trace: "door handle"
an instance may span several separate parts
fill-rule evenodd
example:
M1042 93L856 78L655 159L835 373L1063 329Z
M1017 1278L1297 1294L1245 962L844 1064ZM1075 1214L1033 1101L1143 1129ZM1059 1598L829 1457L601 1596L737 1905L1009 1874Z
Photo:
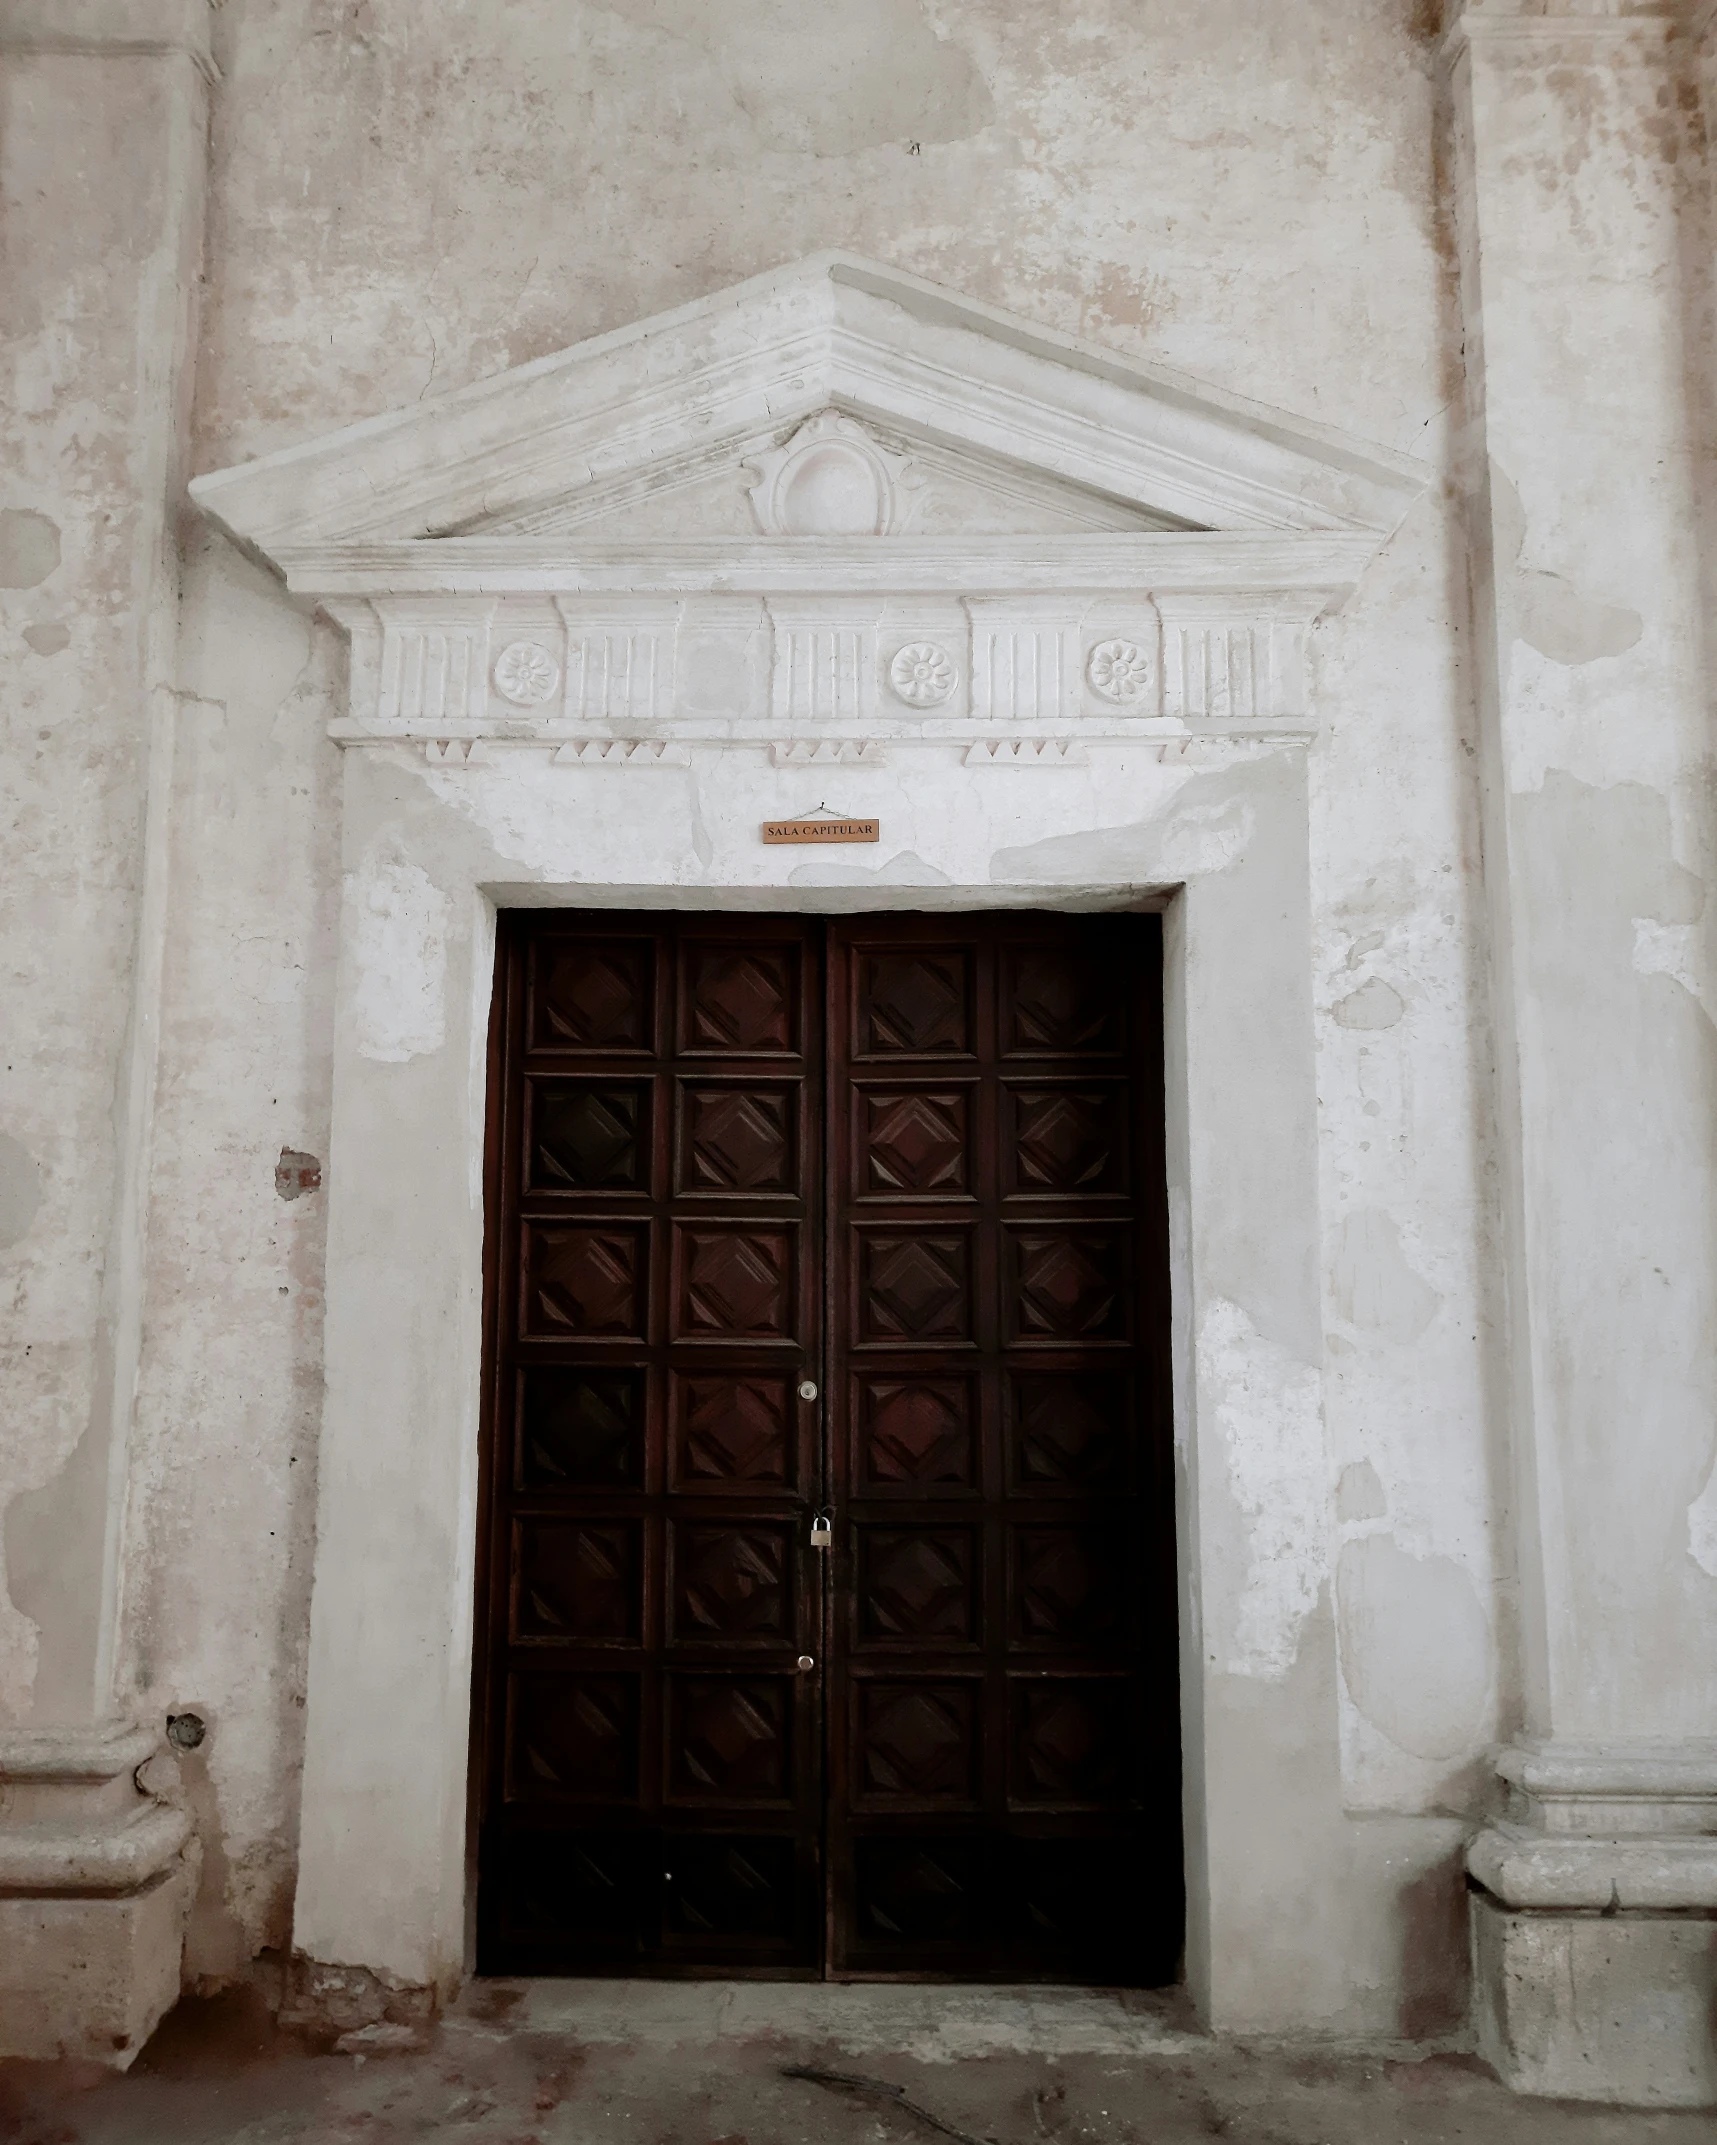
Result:
M832 1549L833 1531L833 1514L831 1510L823 1509L813 1514L810 1533L810 1545L813 1550L826 1551Z

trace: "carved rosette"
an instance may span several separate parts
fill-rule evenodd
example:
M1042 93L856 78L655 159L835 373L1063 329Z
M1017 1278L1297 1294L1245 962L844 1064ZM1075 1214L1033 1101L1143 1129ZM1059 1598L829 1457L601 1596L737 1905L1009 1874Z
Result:
M931 642L915 642L902 647L894 656L889 667L889 682L894 695L906 705L921 709L943 705L953 696L959 681L958 668L944 650Z
M1090 652L1086 667L1087 683L1097 696L1115 705L1131 705L1143 700L1152 688L1153 666L1149 652L1138 642L1118 638L1099 642Z
M520 639L505 647L495 662L493 680L497 692L513 706L535 707L545 704L554 693L560 681L560 669L552 654L538 642Z

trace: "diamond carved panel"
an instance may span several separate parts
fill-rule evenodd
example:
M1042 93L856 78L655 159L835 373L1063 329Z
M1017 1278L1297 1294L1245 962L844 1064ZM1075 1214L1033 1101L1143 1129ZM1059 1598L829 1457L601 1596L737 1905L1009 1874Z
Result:
M786 1337L791 1330L793 1239L791 1231L683 1228L679 1238L681 1282L678 1329L683 1336L703 1338Z
M971 1339L971 1246L968 1234L896 1233L866 1231L859 1234L859 1336L865 1343L953 1342Z
M858 1685L857 1794L870 1800L973 1802L978 1792L978 1718L980 1687L970 1683L890 1683L866 1679Z
M514 1558L514 1631L518 1639L556 1639L569 1642L636 1639L641 1629L641 1529L637 1520L569 1521L530 1519L516 1522Z
M977 1630L977 1535L969 1528L897 1528L863 1524L857 1528L860 1631L870 1641L926 1643L972 1640Z
M969 957L961 950L942 952L906 952L866 955L859 960L859 1055L968 1055L971 1048L971 974Z
M517 1482L524 1488L622 1487L639 1485L643 1478L643 1438L646 1372L641 1368L606 1373L553 1366L530 1366L521 1373Z
M874 1943L948 1944L974 1939L981 1925L981 1865L978 1844L973 1841L926 1842L878 1838L859 1841L857 1856L858 1921L860 1933Z
M1009 1251L1015 1274L1013 1313L1016 1333L1023 1338L1075 1342L1125 1340L1128 1328L1126 1236L1117 1231L1020 1231L1010 1232Z
M521 1305L527 1333L589 1338L642 1338L646 1234L644 1226L564 1227L526 1224L524 1258L525 1280Z
M1057 1677L1014 1684L1011 1795L1024 1801L1099 1802L1126 1797L1130 1787L1129 1685L1121 1678L1079 1679Z
M874 1192L918 1195L967 1192L970 1188L968 1149L969 1094L964 1088L936 1091L861 1090L854 1096L862 1120L861 1138L867 1188Z
M1013 1623L1016 1638L1029 1642L1081 1645L1119 1636L1125 1624L1125 1536L1110 1528L1072 1526L1050 1527L1022 1526L1014 1530L1013 1557L1014 1586Z
M668 1678L667 1754L669 1795L675 1800L738 1802L777 1801L787 1797L790 1783L791 1686L787 1677L739 1677L674 1674Z
M530 1188L549 1191L644 1190L639 1133L648 1126L648 1087L640 1083L619 1084L587 1081L542 1080L526 1083L531 1116Z
M867 1377L858 1381L858 1416L862 1478L869 1484L924 1486L946 1484L969 1486L975 1482L973 1391L971 1380L957 1376L914 1379Z
M797 1049L797 999L798 955L796 949L692 944L685 950L685 1048L698 1052L729 1052L753 1055L791 1054Z
M673 1621L676 1638L786 1642L793 1634L791 1523L725 1521L721 1525L679 1524L674 1529Z
M1003 1050L1008 1055L1115 1055L1123 1046L1126 1029L1124 1008L1118 997L1114 971L1093 949L1063 945L1006 948L1003 958Z
M785 1484L793 1478L793 1403L789 1381L782 1376L685 1375L676 1381L675 1484Z
M1011 1151L1017 1188L1025 1192L1093 1195L1125 1192L1125 1089L1118 1083L1099 1087L1008 1088L1007 1092L1012 1116Z
M1015 1482L1034 1485L1054 1484L1094 1490L1124 1485L1130 1420L1127 1380L1101 1374L1047 1373L1013 1377L1011 1419Z
M529 1043L534 1050L589 1053L631 1053L650 1049L654 1026L654 945L648 939L596 940L545 938L532 947Z
M794 1092L786 1087L746 1089L688 1084L682 1089L682 1187L691 1191L736 1192L786 1192L795 1189L796 1167L793 1136Z
M750 1945L769 1940L784 1944L792 1935L795 1924L794 1842L786 1836L736 1840L722 1835L670 1837L664 1844L667 1861L664 1916L669 1935L693 1941L731 1939Z
M514 1802L625 1801L636 1797L638 1786L638 1685L635 1676L546 1674L520 1674L508 1679L505 1782L507 1799Z

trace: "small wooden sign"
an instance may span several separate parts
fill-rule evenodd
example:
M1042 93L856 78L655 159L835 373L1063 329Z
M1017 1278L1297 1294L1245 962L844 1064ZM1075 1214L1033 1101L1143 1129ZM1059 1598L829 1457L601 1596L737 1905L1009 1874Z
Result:
M880 822L875 819L845 819L829 817L763 822L762 839L765 845L781 845L827 843L877 843L880 838Z

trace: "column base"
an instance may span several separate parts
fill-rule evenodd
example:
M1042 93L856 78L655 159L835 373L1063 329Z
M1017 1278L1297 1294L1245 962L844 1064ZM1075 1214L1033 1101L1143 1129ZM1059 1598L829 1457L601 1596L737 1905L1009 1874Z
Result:
M1510 1790L1510 1814L1478 1835L1467 1851L1478 2050L1514 2091L1644 2108L1717 2106L1717 1747L1684 1746L1604 1751L1587 1747L1503 1752L1497 1769Z
M122 1725L102 1728L15 1730L0 1733L0 2059L75 2059L125 2069L180 1994L183 1937L196 1885L196 1852L187 1815L160 1795L173 1786L173 1769L152 1732Z

